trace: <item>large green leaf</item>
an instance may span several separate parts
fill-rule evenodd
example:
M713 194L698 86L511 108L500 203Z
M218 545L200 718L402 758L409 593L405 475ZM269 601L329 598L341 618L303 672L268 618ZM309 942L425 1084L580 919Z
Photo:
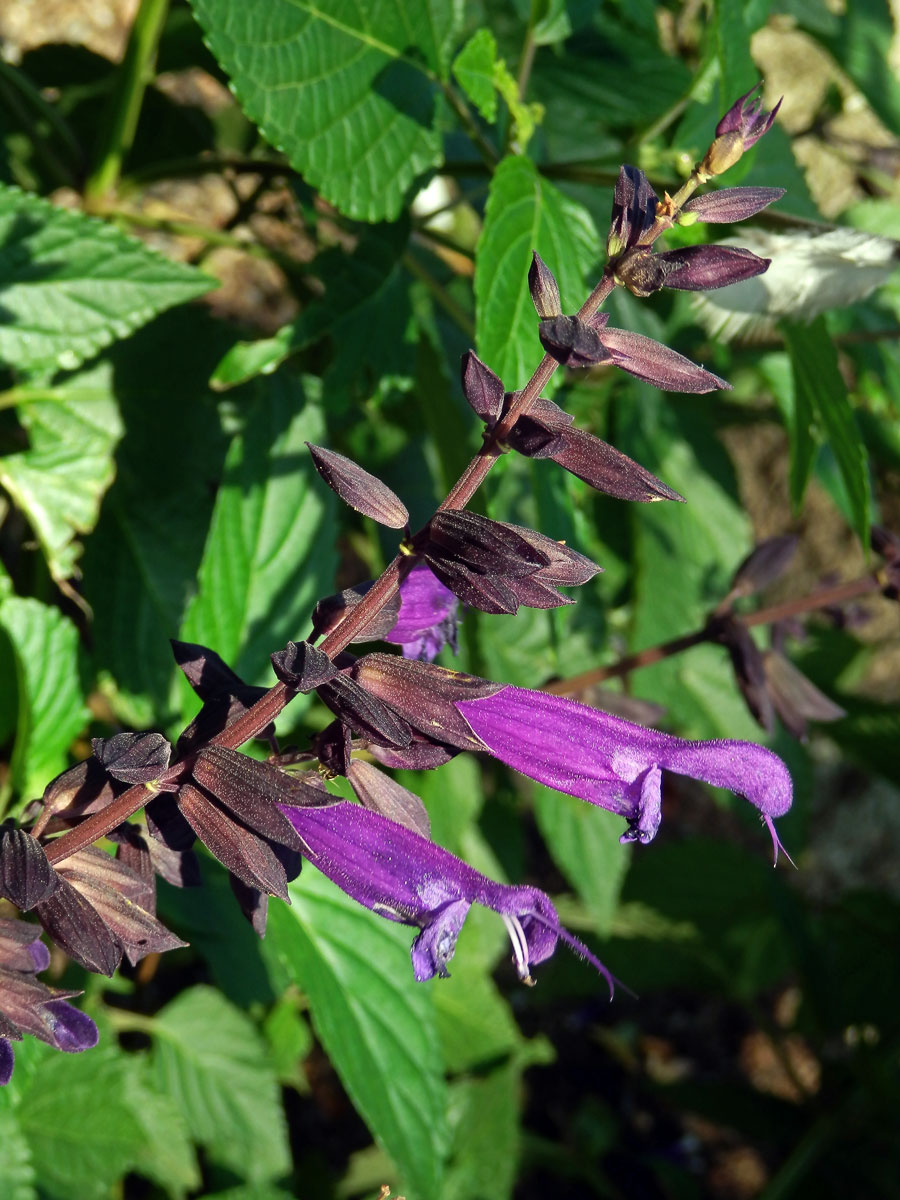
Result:
M578 799L541 786L535 786L535 813L540 831L554 860L585 904L594 920L597 931L602 934L608 933L618 904L619 894L629 861L629 849L619 844L619 836L625 830L621 818Z
M0 184L0 260L3 282L0 303L0 360L20 371L71 369L116 339L125 337L163 310L200 295L214 286L214 281L193 268L170 261L109 225L80 213L57 208L45 200Z
M16 683L18 694L18 716L15 746L12 759L12 784L27 800L42 794L45 784L66 766L66 751L77 734L83 730L90 716L84 704L78 664L78 633L73 623L57 609L49 607L34 599L9 596L0 603L0 625L12 646L16 667Z
M587 210L571 200L541 176L527 157L509 156L500 164L491 182L484 227L477 249L475 284L477 311L477 342L479 355L502 379L507 389L522 388L544 355L537 334L538 320L530 298L527 279L533 249L538 251L558 279L564 312L575 312L588 296L584 278L600 253L597 234Z
M460 0L419 0L413 6L401 0L332 0L323 6L312 0L270 0L263 6L246 4L244 0L191 0L195 12L207 32L208 44L228 75L244 109L272 144L286 153L293 166L331 202L351 217L371 221L397 217L412 180L442 160L441 138L437 127L440 81L446 79L461 12Z
M128 1092L131 1063L117 1048L114 1037L104 1037L97 1048L81 1054L63 1054L41 1044L23 1043L16 1048L17 1065L13 1080L16 1119L31 1152L40 1196L49 1200L107 1200L114 1185L134 1166L141 1151L144 1134L130 1106Z
M847 387L839 368L837 354L824 317L820 316L811 325L803 326L783 321L782 328L791 358L794 380L796 413L815 414L820 429L833 452L845 487L855 529L863 545L867 547L871 512L871 499L866 449L857 425Z
M29 437L29 449L0 458L0 481L30 524L42 547L52 576L60 583L76 573L76 562L81 550L75 535L89 532L97 522L101 499L114 477L113 454L123 428L112 391L111 364L105 361L82 374L68 377L54 387L16 389L17 414Z
M298 377L285 374L259 379L257 400L246 414L245 428L230 449L200 570L198 591L188 611L181 634L184 639L212 646L241 675L255 682L269 672L268 656L290 639L301 639L308 634L309 616L318 598L332 591L336 559L333 493L320 480L306 449L305 441L321 442L324 428L321 410L308 393L316 384L310 379L306 392Z
M435 1200L442 1195L441 1180L449 1141L444 1081L430 987L414 982L409 955L412 932L365 910L308 866L299 880L290 885L292 907L276 906L271 913L266 945L309 997L314 1027L360 1114L399 1168L415 1200Z
M285 1123L275 1072L267 1057L265 1044L251 1020L212 988L199 986L183 992L157 1015L154 1021L153 1058L158 1086L177 1106L192 1137L206 1147L214 1160L234 1170L241 1179L261 1183L279 1178L291 1168Z

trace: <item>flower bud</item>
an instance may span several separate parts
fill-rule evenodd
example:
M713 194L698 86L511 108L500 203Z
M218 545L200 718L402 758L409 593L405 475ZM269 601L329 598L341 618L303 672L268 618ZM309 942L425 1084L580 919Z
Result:
M529 270L528 280L531 297L538 315L542 319L558 317L562 311L559 289L555 278L551 270L535 250Z

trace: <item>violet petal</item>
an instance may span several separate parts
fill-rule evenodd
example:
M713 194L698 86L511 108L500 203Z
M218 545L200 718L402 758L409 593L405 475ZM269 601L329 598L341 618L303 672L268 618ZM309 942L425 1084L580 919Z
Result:
M283 808L305 844L305 856L354 900L385 918L422 929L411 950L415 977L422 980L446 973L446 966L455 951L456 940L470 906L476 902L501 914L512 939L516 969L523 980L530 981L530 967L551 955L561 938L605 976L612 991L614 979L591 953L562 928L551 900L533 887L505 885L492 881L449 852L379 814L345 802L317 809Z
M792 780L782 760L758 744L733 740L691 741L636 725L564 697L509 686L490 696L457 703L457 707L489 752L518 771L560 791L571 794L624 816L630 825L624 839L650 840L655 830L652 808L659 803L654 780L646 772L662 768L740 793L758 808L773 838L776 854L780 845L771 820L786 813L792 804Z

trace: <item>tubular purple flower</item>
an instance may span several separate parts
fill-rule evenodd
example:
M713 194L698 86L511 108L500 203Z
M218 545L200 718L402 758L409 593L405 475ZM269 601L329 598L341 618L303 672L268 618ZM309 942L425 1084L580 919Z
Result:
M454 953L457 939L471 905L476 902L500 914L512 941L514 962L522 982L531 983L530 967L551 957L560 939L605 977L612 993L615 979L594 955L562 927L549 896L533 887L504 885L490 880L440 846L381 815L344 801L319 808L281 807L303 841L305 856L354 900L383 918L421 929L410 950L415 976L420 981L448 974L447 965Z
M623 816L629 824L621 842L651 842L660 825L662 769L669 770L730 790L747 798L760 812L773 840L776 862L779 849L783 849L774 828L773 818L785 815L792 803L792 782L784 763L772 752L757 744L733 740L690 741L639 726L564 697L508 686L489 696L455 704L490 753L517 771L558 790L576 796Z
M417 563L400 584L400 609L396 622L384 640L400 645L404 657L431 662L447 643L455 654L457 649L458 603L456 597L433 573L425 563Z

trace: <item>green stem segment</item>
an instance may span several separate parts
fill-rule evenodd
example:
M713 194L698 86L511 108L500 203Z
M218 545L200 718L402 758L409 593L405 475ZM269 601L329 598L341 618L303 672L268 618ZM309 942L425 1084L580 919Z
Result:
M104 131L98 154L98 161L85 186L85 204L88 209L101 209L117 186L124 160L133 143L146 87L153 78L159 41L168 12L169 0L142 0L132 28L127 49L119 70L111 103L111 116Z

